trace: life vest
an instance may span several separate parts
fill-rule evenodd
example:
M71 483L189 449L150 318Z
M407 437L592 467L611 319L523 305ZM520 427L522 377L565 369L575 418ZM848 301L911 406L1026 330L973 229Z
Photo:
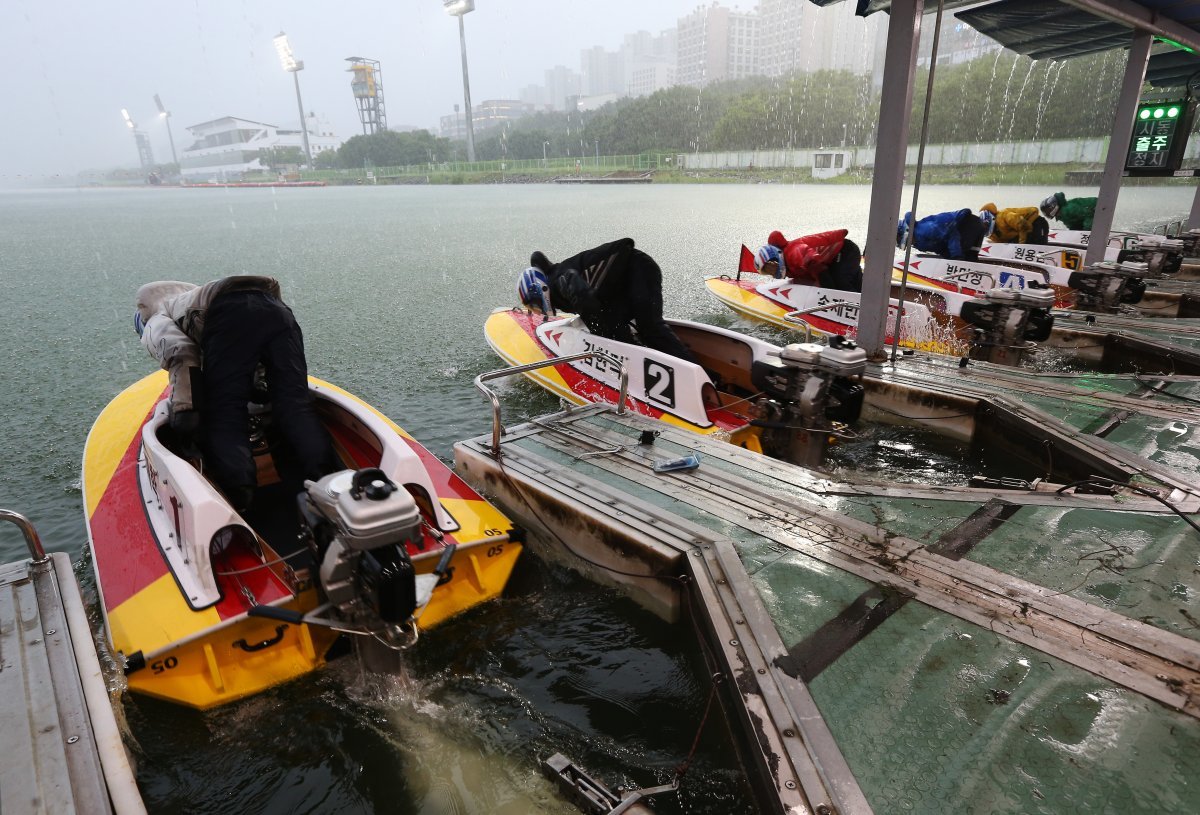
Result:
M808 285L817 285L821 274L834 262L842 250L848 231L844 229L837 229L809 235L787 242L783 250L786 272L789 278L796 282ZM779 234L772 232L772 237Z

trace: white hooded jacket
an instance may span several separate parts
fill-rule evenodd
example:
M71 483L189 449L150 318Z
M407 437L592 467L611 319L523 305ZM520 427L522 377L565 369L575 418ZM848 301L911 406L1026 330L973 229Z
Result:
M141 343L169 374L172 390L170 406L174 412L196 409L191 378L198 373L202 365L200 343L203 336L205 313L217 297L228 292L249 290L264 291L278 298L282 295L278 281L267 276L231 276L201 286L179 281L159 281L143 285L136 294L135 306L143 322Z

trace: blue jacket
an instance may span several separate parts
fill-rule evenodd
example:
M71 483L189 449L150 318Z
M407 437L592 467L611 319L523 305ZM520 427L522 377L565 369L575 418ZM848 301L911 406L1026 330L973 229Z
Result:
M948 259L962 259L964 255L960 239L959 224L965 217L971 214L971 209L962 209L957 211L945 212L924 217L916 223L913 244L918 250L935 254Z

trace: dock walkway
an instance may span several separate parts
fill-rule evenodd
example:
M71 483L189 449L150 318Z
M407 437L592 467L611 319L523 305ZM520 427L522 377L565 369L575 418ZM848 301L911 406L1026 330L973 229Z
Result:
M0 741L5 759L0 765L0 811L16 813L112 813L136 815L145 811L122 740L96 653L79 589L68 555L55 553L0 566ZM14 520L13 514L0 510L0 520Z
M1189 614L1187 598L1200 592L1194 560L1200 533L1159 501L1139 494L1105 495L1033 485L1024 490L842 481L604 406L587 406L536 420L508 432L498 461L486 436L456 445L457 470L526 526L539 550L602 581L621 586L666 619L694 621L764 812L975 812L986 802L1019 811L1200 811L1200 791L1189 779L1200 754L1200 626ZM1195 514L1200 506L1193 479L1125 454L1115 442L1046 422L1048 445L1074 434L1081 465L1156 481L1179 513ZM1077 398L1099 414L1153 400L1099 389ZM1016 399L1028 380L1006 382L991 395L997 406L1038 418L1037 409ZM656 473L652 462L698 452L702 464L693 471ZM944 375L949 387L988 390L968 370L926 375L927 383ZM1037 397L1071 402L1067 387L1039 386ZM1191 414L1191 404L1167 402L1150 415L1161 424L1175 406ZM652 444L638 444L646 430L658 433Z

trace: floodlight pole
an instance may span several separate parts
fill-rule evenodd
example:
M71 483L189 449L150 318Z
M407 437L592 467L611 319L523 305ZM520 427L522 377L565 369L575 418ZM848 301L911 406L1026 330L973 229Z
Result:
M464 15L474 10L474 0L443 0L443 8L449 15L458 17L464 91L465 117L468 162L475 163L475 155L473 131L472 108L469 85L467 53L465 39Z
M313 163L298 78L298 72L304 69L304 61L296 60L291 50L290 44L285 33L281 31L273 40L283 69L293 74L298 106L303 145L309 169L313 169Z
M169 143L171 148L173 161L175 163L177 173L180 172L180 168L169 120L171 114L164 107L159 96L155 94L154 99L159 111L160 117L164 119L168 134Z
M303 62L297 62L297 67L291 71L293 75L298 105L303 144L305 153L310 170L313 169L313 164L312 157L302 101L298 79L298 73L303 67Z
M473 134L472 107L469 84L467 53L465 41L464 14L457 14L460 39L464 93L465 116L468 162L475 163L475 152Z

